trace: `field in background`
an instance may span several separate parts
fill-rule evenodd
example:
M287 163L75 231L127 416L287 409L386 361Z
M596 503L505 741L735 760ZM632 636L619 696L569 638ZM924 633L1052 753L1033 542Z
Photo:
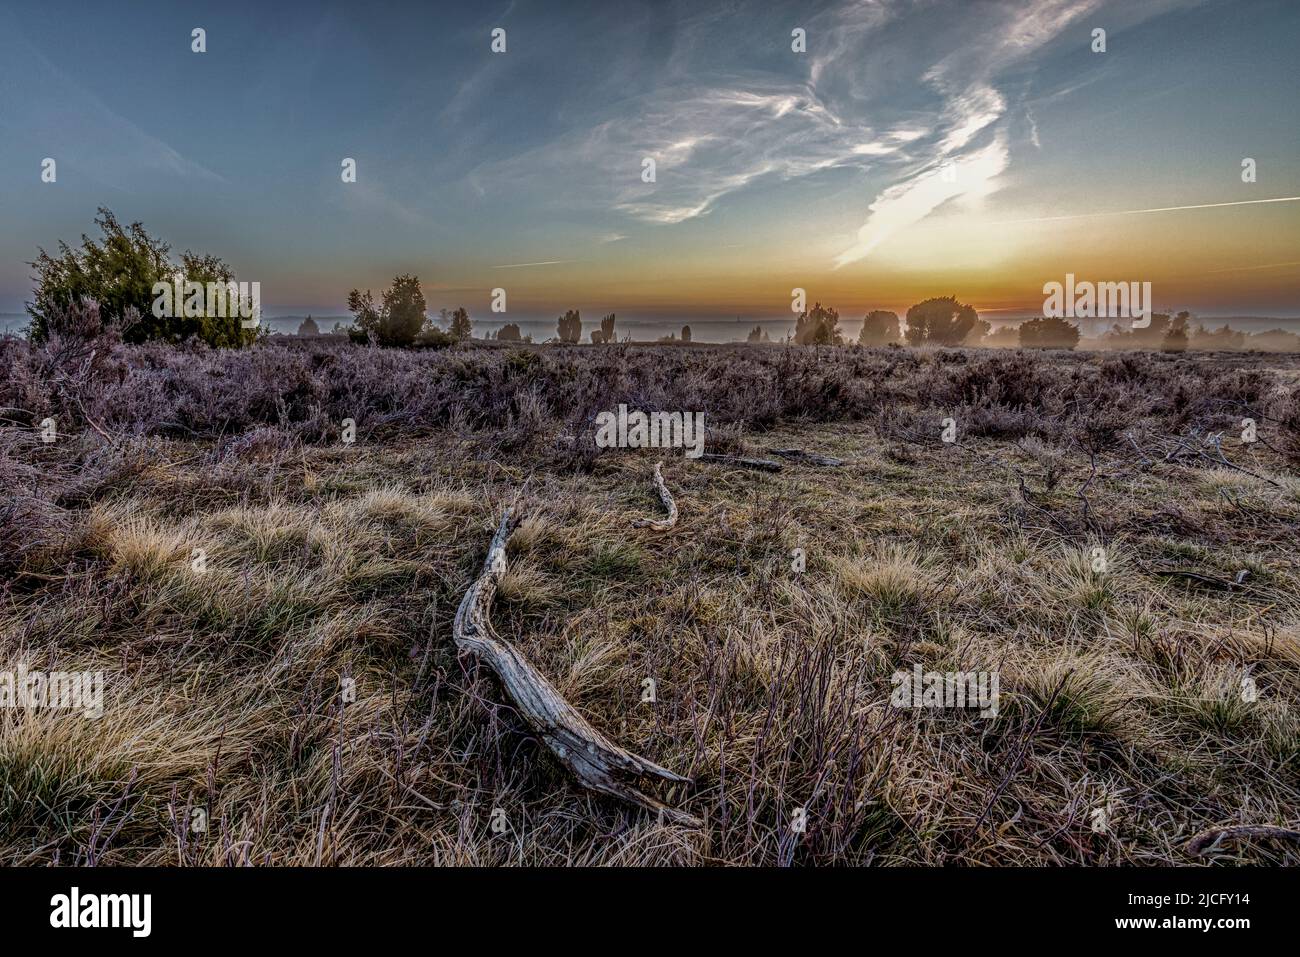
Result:
M0 859L7 863L762 863L987 864L1300 862L1295 846L1266 840L1230 843L1201 859L1186 844L1206 828L1300 821L1300 363L1292 357L781 348L456 348L434 352L265 345L238 352L122 346L97 354L0 342L0 584L0 666L106 672L104 716L0 709ZM629 749L694 778L694 787L660 795L706 820L697 831L583 792L521 726L493 680L454 653L450 622L504 506L527 511L493 615L496 624L602 732ZM711 451L753 456L794 446L844 459L839 468L795 464L773 475L644 451L596 450L593 415L623 402L634 408L705 412ZM1000 713L892 707L892 674L919 664L926 670L998 672ZM662 513L649 474L660 457L682 519L664 535L629 526ZM42 443L39 423L50 418L60 439ZM1245 418L1256 422L1258 442L1241 441ZM356 443L342 442L343 419L356 422Z

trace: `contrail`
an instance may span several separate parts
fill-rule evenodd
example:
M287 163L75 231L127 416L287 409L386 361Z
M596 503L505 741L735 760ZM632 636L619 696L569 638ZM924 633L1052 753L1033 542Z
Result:
M1218 203L1103 212L1034 218L995 222L990 225L1002 225L1079 219L1104 216L1125 215L1225 207L1245 205L1300 201L1300 196Z
M1258 270L1291 266L1300 265L1300 261L1290 261L1286 262L1248 266L1231 267L1223 269L1209 270L1210 273L1218 273L1236 271L1243 271Z
M516 268L577 262L577 260L557 260L555 261L547 261L526 263L498 265L491 267L495 269Z

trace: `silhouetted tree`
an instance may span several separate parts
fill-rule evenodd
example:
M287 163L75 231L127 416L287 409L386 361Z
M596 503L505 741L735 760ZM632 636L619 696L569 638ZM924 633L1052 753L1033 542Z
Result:
M955 296L925 300L910 307L906 313L907 329L905 334L908 343L913 345L930 344L945 346L960 346L977 326L979 319L976 311L971 305L959 303Z
M558 337L561 342L570 343L579 343L581 335L581 323L579 311L569 310L557 320Z
M591 332L590 337L593 344L611 343L615 341L614 325L616 318L614 314L610 314L600 319L600 328Z
M409 346L426 327L426 303L418 278L410 275L396 276L391 288L382 294L381 304L377 307L369 290L363 295L355 288L349 293L348 305L355 317L355 328L353 338L386 346Z
M817 302L811 311L806 310L797 317L795 331L795 343L802 345L832 345L842 343L842 338L836 327L839 320L838 312Z
M1188 329L1190 313L1184 311L1177 314L1170 322L1161 342L1161 350L1167 352L1181 352L1187 349L1189 340Z
M309 314L300 325L297 331L297 335L309 337L320 335L320 330L318 325Z
M1103 338L1103 344L1110 347L1133 349L1161 349L1171 324L1171 318L1168 314L1156 313L1151 316L1150 324L1144 328L1133 328L1131 323L1125 326L1114 324L1111 330Z
M865 316L858 341L861 346L881 346L901 341L901 327L899 318L895 312L875 310Z
M1050 349L1075 349L1080 338L1078 326L1060 317L1041 317L1025 321L1019 328L1019 345L1023 348Z
M768 335L761 326L757 325L747 334L747 343L760 343L770 341Z
M1006 325L986 335L983 341L984 347L997 348L1015 348L1020 346L1020 334L1018 326Z
M681 340L684 342L688 342L692 341L692 335L690 325L684 325L681 331Z
M1237 351L1246 348L1247 338L1245 333L1231 329L1230 325L1226 325L1220 329L1212 331L1205 329L1203 325L1197 325L1189 332L1189 348L1198 350L1215 351Z
M522 341L521 331L518 325L513 323L507 323L497 332L496 339L499 341L508 341L517 342Z
M459 307L452 312L448 332L453 339L461 341L471 338L472 332L472 323L467 310L462 307Z

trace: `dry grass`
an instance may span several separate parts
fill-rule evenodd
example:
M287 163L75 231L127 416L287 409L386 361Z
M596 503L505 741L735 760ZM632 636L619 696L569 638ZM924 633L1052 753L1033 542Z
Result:
M9 576L0 611L0 665L106 671L105 715L0 709L0 859L7 863L290 864L1188 864L1185 841L1206 827L1300 822L1300 495L1285 460L1262 449L1250 452L1250 475L1174 462L1146 468L1129 449L1103 451L1094 479L1089 455L1036 438L969 437L946 447L925 418L733 432L731 441L751 450L801 445L847 459L838 470L791 465L776 476L669 458L664 471L682 514L669 535L631 529L630 519L656 511L648 454L607 453L586 473L538 464L529 451L471 454L455 430L223 460L214 467L204 443L157 444L151 467L105 491ZM532 474L494 615L497 625L610 738L696 781L666 798L707 819L699 832L659 823L639 811L581 793L517 722L495 684L454 655L450 620L501 511ZM891 707L891 675L919 663L929 671L997 671L1002 695L996 719L961 710ZM1294 847L1246 841L1215 859L1299 864ZM1229 582L1245 568L1245 588L1164 575L1172 567ZM505 810L506 832L492 831L493 809ZM196 808L208 817L206 832L190 827ZM799 808L807 814L806 833L791 829ZM1258 700L1241 694L1248 675Z

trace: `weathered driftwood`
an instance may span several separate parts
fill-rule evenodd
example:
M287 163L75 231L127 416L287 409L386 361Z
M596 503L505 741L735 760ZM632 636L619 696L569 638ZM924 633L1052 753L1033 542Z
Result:
M783 469L781 463L770 460L739 457L712 453L704 453L698 458L702 461L772 472L779 472Z
M844 465L843 460L796 448L774 449L768 450L772 455L817 466L836 467Z
M1300 843L1300 830L1268 825L1241 825L1207 830L1197 835L1188 842L1187 848L1190 853L1200 856L1212 850L1218 849L1224 841L1235 841L1241 839L1281 839Z
M665 507L667 514L666 519L656 520L638 519L633 522L633 527L642 528L649 528L656 531L666 531L674 527L678 518L678 510L674 500L665 483L662 474L662 462L655 464L653 476L655 485L661 501Z
M669 806L636 788L635 782L651 776L679 784L690 781L610 742L571 706L536 668L527 662L517 649L503 641L493 630L488 614L497 587L507 568L506 543L520 521L513 508L507 510L493 538L480 576L472 583L461 602L455 618L453 632L459 650L470 653L494 673L528 725L585 787L658 812L675 823L698 827L702 823L698 818Z

